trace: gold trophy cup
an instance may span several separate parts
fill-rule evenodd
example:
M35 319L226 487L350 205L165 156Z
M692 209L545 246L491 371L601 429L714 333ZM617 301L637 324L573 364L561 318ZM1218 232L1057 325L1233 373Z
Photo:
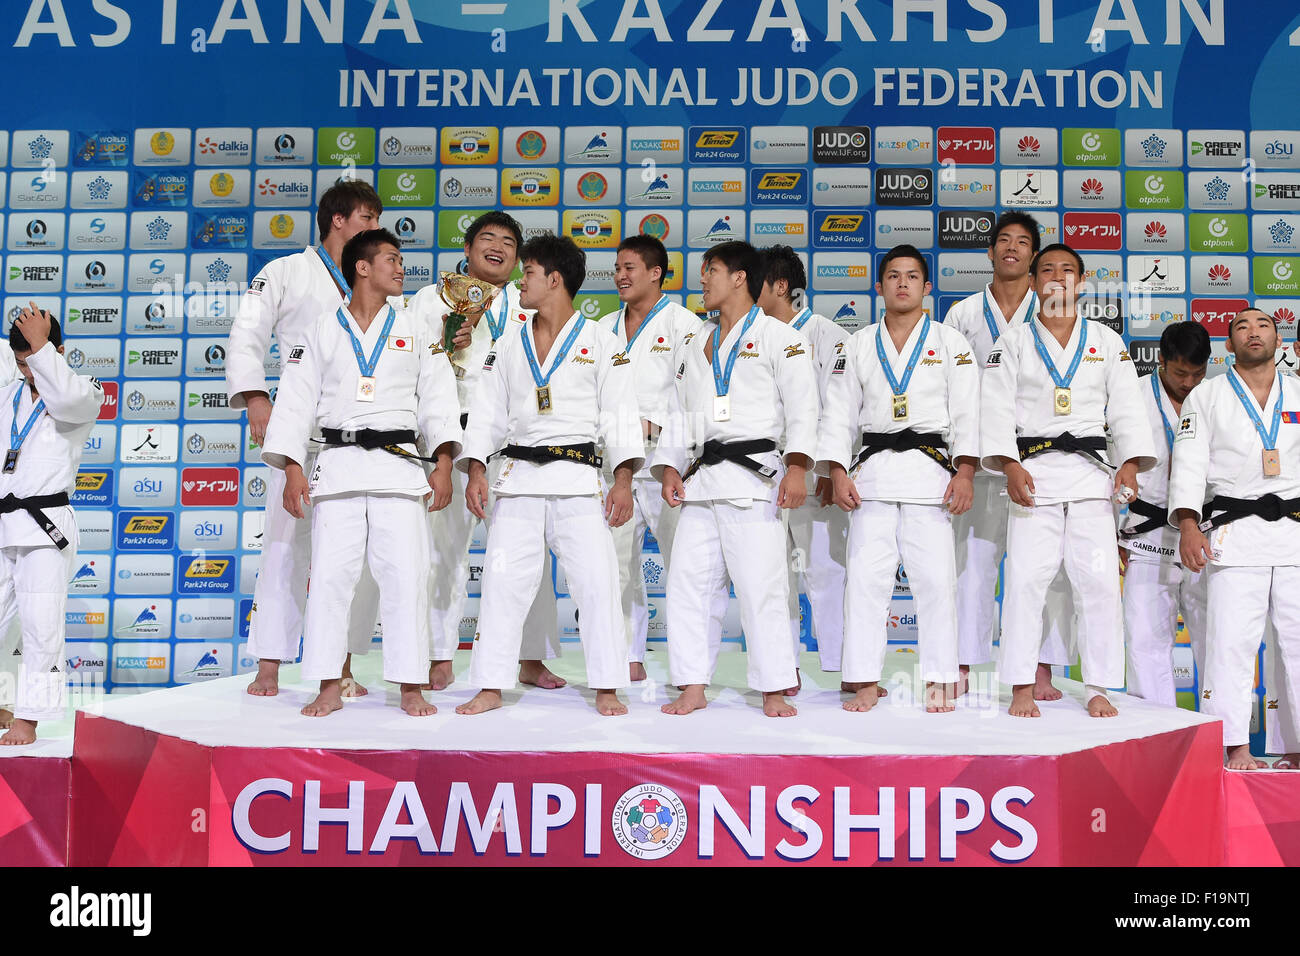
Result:
M491 284L463 274L445 271L440 273L439 295L451 310L445 317L443 347L449 354L454 351L453 340L464 322L472 316L478 316L489 307L500 290Z

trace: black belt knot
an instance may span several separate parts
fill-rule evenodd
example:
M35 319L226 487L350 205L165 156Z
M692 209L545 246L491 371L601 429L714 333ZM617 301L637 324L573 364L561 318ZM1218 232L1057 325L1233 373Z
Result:
M773 478L777 473L776 469L755 460L749 456L776 450L776 443L770 439L756 439L725 442L716 439L705 441L699 457L692 462L683 478L683 483L696 473L701 467L718 464L725 461L731 461L768 479Z
M603 463L603 457L597 454L594 441L569 445L524 446L515 444L506 445L500 453L513 458L542 464L561 460L572 461L599 469Z
M11 493L0 499L0 514L22 511L26 511L50 538L60 550L66 548L69 542L56 525L42 509L46 508L67 506L71 503L66 491L54 494L18 498Z
M919 450L935 461L951 474L957 474L950 458L944 451L948 447L941 433L921 433L909 428L905 428L899 431L882 433L863 432L862 437L862 447L852 466L861 464L878 452L886 450L896 451Z

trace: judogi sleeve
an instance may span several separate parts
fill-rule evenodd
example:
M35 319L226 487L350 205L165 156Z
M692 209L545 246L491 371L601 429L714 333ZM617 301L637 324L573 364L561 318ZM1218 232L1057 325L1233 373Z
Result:
M978 461L980 457L980 378L978 368L972 357L974 351L965 337L954 328L946 329L948 374L948 411L950 423L950 433L948 437L948 450L955 467L958 457L968 457Z
M461 451L455 466L468 473L470 461L478 461L486 465L489 457L502 447L509 427L509 386L506 369L502 368L503 353L499 346L487 354L470 407L468 422Z
M1176 510L1186 509L1194 514L1197 521L1201 520L1205 497L1212 442L1210 406L1213 400L1211 390L1204 387L1197 387L1192 390L1183 404L1173 443L1171 473L1168 489L1168 523L1177 528Z
M70 424L85 424L97 420L103 399L103 389L97 379L75 373L52 343L47 342L42 348L29 356L28 361L36 387L51 417L58 422Z
M1017 336L1009 332L1001 338L987 357L980 393L980 444L981 466L988 471L1001 474L1003 467L996 461L1000 456L1019 462L1019 454L1016 438L1016 395L1020 356Z
M676 341L671 366L676 370L664 397L660 439L651 459L650 470L655 479L662 481L662 475L664 467L672 467L680 474L684 474L687 468L688 453L690 445L689 422L682 395L687 360L686 351L689 346L689 339L685 335Z
M781 450L785 460L795 454L805 455L815 466L818 456L818 420L820 413L820 401L816 375L806 339L798 332L791 337L790 348L784 348L783 353L775 358L773 371L776 387L781 400L785 416L785 447Z
M461 452L462 432L459 423L459 405L455 377L445 354L431 327L417 327L416 339L420 350L420 360L416 392L417 403L416 408L417 428L428 454L432 455L444 444L451 444L450 454L453 459Z
M623 465L629 465L635 473L644 465L645 448L633 373L634 366L623 357L612 335L607 333L601 342L610 354L608 359L597 366L598 437L605 447L605 456L613 470ZM615 360L621 358L623 365L615 365Z
M1107 334L1107 370L1106 423L1116 451L1115 465L1136 459L1139 472L1149 470L1157 464L1150 423L1138 382L1136 370L1122 341L1116 333Z
M828 475L831 464L838 464L847 470L850 465L859 422L862 402L862 389L851 341L829 364L819 427L820 438L817 456L817 469L819 474Z
M291 348L285 361L275 403L263 445L262 461L272 467L284 470L290 461L301 465L305 462L322 390L323 366L329 359L319 349L319 322L305 333L303 342Z
M242 295L226 348L226 378L230 409L246 408L246 402L240 395L245 391L270 393L265 380L264 360L268 352L275 319L279 312L285 284L280 269L268 268L263 269L252 281L248 290Z

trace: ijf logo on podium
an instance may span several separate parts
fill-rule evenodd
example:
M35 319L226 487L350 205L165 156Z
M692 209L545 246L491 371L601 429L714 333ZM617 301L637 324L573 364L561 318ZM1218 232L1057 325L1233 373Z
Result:
M630 855L643 860L660 859L673 853L682 843L687 835L688 823L685 805L673 791L661 786L643 784L627 790L615 804L612 817L612 827L619 845Z

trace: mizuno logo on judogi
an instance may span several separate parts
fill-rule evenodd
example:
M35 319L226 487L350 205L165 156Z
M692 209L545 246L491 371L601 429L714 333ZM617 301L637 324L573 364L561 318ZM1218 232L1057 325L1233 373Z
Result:
M962 352L964 353L959 353L954 356L955 360L957 366L973 365L970 352Z
M797 344L793 344L785 347L785 354L787 358L792 358L801 355L806 354L804 350Z
M615 367L630 364L630 359L627 358L626 351L621 351L612 355L612 365Z

